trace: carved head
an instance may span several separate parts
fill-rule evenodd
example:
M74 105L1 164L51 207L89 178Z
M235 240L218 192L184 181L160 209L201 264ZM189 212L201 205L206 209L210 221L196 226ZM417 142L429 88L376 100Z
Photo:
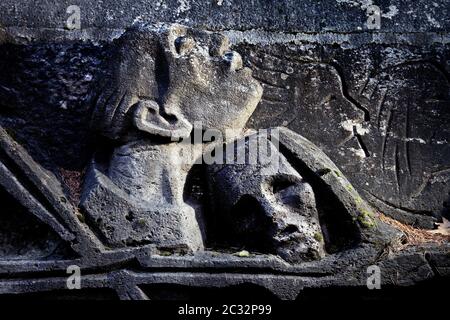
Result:
M323 236L316 207L315 196L312 188L277 150L275 146L263 137L259 137L259 144L266 143L273 157L251 165L247 160L244 164L216 164L208 166L208 179L211 192L215 196L212 202L212 209L220 229L225 230L225 236L232 246L245 247L251 250L267 253L275 253L287 261L295 263L321 259L325 254ZM250 159L250 142L238 143L237 154L240 147L242 152L246 154L246 159ZM278 165L273 161L278 159ZM247 141L245 137L241 142Z
M115 139L121 136L129 125L133 124L138 130L157 136L178 138L187 137L191 133L194 122L201 122L203 129L241 129L252 114L262 95L262 88L257 81L252 78L251 69L243 67L241 56L237 53L229 50L228 39L220 34L196 30L179 25L135 26L115 41L111 56L107 63L108 72L96 98L92 125L106 136Z

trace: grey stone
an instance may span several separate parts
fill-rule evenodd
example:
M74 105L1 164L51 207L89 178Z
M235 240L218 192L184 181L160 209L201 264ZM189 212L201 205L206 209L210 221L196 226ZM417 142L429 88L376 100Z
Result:
M316 207L314 193L310 185L304 181L299 174L278 151L272 143L265 137L261 137L255 134L236 142L235 154L242 154L247 160L240 164L215 164L208 166L208 178L212 196L212 212L220 217L216 218L221 226L229 231L229 238L242 245L275 253L290 262L298 262L319 259L324 256L323 237ZM256 154L255 162L251 164L252 141L259 146L268 145L267 150L271 158L264 160ZM222 190L228 190L225 195Z
M214 6L212 13L219 15L209 23L220 26L208 28L221 30L232 39L234 46L242 55L244 64L251 67L255 76L265 87L264 97L249 123L253 128L286 125L315 143L330 156L366 200L380 211L405 223L426 228L433 228L435 222L439 221L443 202L448 198L448 155L446 124L448 116L445 107L448 83L448 36L445 31L435 32L437 24L444 30L447 20L435 13L443 4L436 2L436 7L424 6L416 15L417 3L402 2L396 4L378 4L386 15L391 5L399 9L395 17L383 16L381 29L376 32L349 32L364 24L366 16L345 15L345 22L323 30L314 27L316 22L309 24L312 33L300 33L303 21L291 16L274 29L253 30L236 26L232 29L220 27L221 21L234 18L220 14L224 6ZM75 159L89 149L73 138L86 134L85 126L88 113L83 111L82 92L87 89L86 83L79 84L86 75L80 71L79 75L73 69L91 72L97 71L96 59L101 59L102 42L91 45L77 45L67 51L67 59L78 50L84 50L87 63L52 61L53 50L65 50L64 46L47 45L45 50L36 45L39 54L33 54L33 63L50 59L58 74L51 70L33 69L31 65L11 67L49 74L52 80L40 80L50 85L44 86L38 83L22 88L0 85L0 96L12 106L19 92L28 92L30 87L39 86L39 97L49 103L33 107L36 113L43 112L41 127L27 126L34 140L40 138L33 130L45 133L45 125L74 126L72 130L60 130L50 145L55 151L68 140L71 147L55 158ZM117 23L117 29L82 28L80 32L48 28L44 32L37 26L30 28L5 27L17 42L41 39L58 42L73 39L93 40L119 37L130 24L124 22L132 12L126 11L103 23L97 16L97 24ZM18 17L38 16L29 23L33 24L44 19L65 23L58 17L66 11L54 8L55 15L42 17L26 5L14 10L6 1L7 11ZM323 10L340 8L346 12L364 13L365 2L324 3ZM53 80L67 77L59 73L64 67L76 63L80 69L72 67L66 84ZM73 112L80 111L74 122L69 114L53 113L61 106L67 106ZM182 14L196 14L188 20L195 25L198 13L204 7L195 5ZM158 14L167 15L168 20L175 21L169 8L176 3L170 3L166 9L159 7ZM103 7L91 12L91 4L83 4L89 15L104 14ZM413 12L415 19L397 23L405 12ZM255 10L261 4L253 4L243 10ZM256 21L256 27L264 27L265 19ZM136 3L136 10L151 10ZM381 124L391 122L385 133ZM356 17L365 19L361 23L351 20ZM312 6L296 7L302 12ZM35 92L30 92L24 99L31 99ZM322 104L324 112L314 112ZM305 115L301 117L290 117L291 113ZM155 15L143 21L156 21ZM422 78L416 79L413 74L424 74ZM324 131L321 123L331 124ZM279 5L284 8L291 6L287 2ZM237 10L243 4L233 4ZM389 29L395 19L395 29ZM408 114L408 129L404 126ZM317 88L328 88L317 93ZM29 113L20 115L27 119ZM98 51L87 54L86 50ZM83 21L90 21L83 15Z
M93 226L99 228L109 245L117 246L150 243L162 248L184 247L191 251L203 249L202 233L198 220L202 218L200 213L184 202L183 193L188 172L193 164L176 162L176 155L183 151L184 145L176 142L160 143L158 139L169 139L173 141L189 137L195 123L201 123L201 130L215 129L223 132L227 129L241 130L256 106L262 93L260 85L252 79L250 69L243 67L239 54L227 50L226 40L222 35L190 29L179 25L163 25L147 26L143 25L131 29L116 41L111 59L106 62L111 68L104 78L101 91L94 97L93 128L110 139L126 141L124 145L115 149L103 175L94 167L89 172L81 204ZM109 202L121 203L105 214L106 207ZM141 133L135 136L127 133L133 130L132 126Z
M381 12L382 32L405 32L448 31L449 25L447 1L443 0L435 0L432 4L425 0L415 1L385 0L375 1L350 1L344 0L320 2L310 0L299 3L292 0L284 0L268 3L264 1L243 2L238 0L210 1L192 0L180 1L176 0L148 2L144 0L134 1L123 1L111 0L93 3L87 0L81 0L76 3L81 8L82 29L87 30L96 28L107 29L124 29L136 21L161 22L171 23L175 22L211 30L240 30L261 29L285 32L319 32L348 33L356 31L367 31L367 9L371 4L379 5ZM56 3L48 0L41 0L38 7L24 0L17 1L5 0L1 5L0 23L6 26L33 28L65 29L67 20L70 15L65 11L72 4L69 0Z
M179 170L163 156L169 155L161 151L172 148L169 146L137 145L131 146L127 145L115 151L109 170L109 177L100 171L94 162L88 172L80 205L86 214L90 224L99 231L110 247L123 247L152 244L162 249L172 248L189 252L196 251L203 248L203 242L201 232L195 216L195 210L183 202L182 189L176 189L187 173Z
M383 27L378 33L356 32L366 22L365 2L305 3L299 6L288 0L266 8L260 2L184 3L167 2L167 7L136 1L129 10L111 12L116 19L103 20L104 4L81 3L84 30L64 31L66 3L44 4L45 16L28 6L15 6L8 0L1 4L0 22L7 32L0 31L0 188L0 197L13 203L12 208L39 220L8 221L12 227L0 230L0 294L38 294L42 297L62 294L69 299L66 268L72 264L82 267L82 289L93 289L98 296L126 299L193 298L219 292L235 296L255 294L282 299L303 299L313 290L350 287L366 290L367 268L375 264L382 269L382 286L409 286L448 277L448 244L405 246L403 233L379 220L378 215L360 194L379 210L404 222L429 228L438 219L443 199L448 198L446 124L445 102L448 98L448 53L445 3L436 2L436 6L423 5L422 15L417 13L420 3L382 2ZM250 150L241 143L253 135L241 132L250 116L249 128L285 126L279 130L279 150L273 134L269 139L256 133L279 162L233 164L181 165L175 159L192 147L183 140L197 131L236 129L226 140L202 144L194 157L205 158L216 146L235 144L249 156ZM137 17L150 22L181 21L189 25L224 31L231 39L232 44L223 35L177 25L157 24L138 24L124 32ZM335 23L344 11L347 15L345 23ZM232 6L238 15L222 14ZM33 227L37 234L22 235ZM319 8L325 18L317 19ZM112 2L118 7L130 4ZM248 220L239 213L251 214ZM194 127L199 120L204 127ZM89 42L114 39L110 42ZM384 158L374 156L380 151Z
M434 44L427 50L421 50L408 46L352 44L348 49L345 45L295 44L275 44L269 47L258 47L241 44L243 59L253 67L255 77L262 82L264 89L262 101L248 124L254 128L283 125L300 134L319 146L339 167L364 198L380 211L405 223L424 228L433 228L435 222L439 222L444 201L448 198L448 155L449 149L448 136L448 72L445 67L448 56L447 45Z
M195 122L201 122L203 129L223 130L228 129L242 129L255 108L262 93L260 85L251 76L251 70L242 66L240 54L229 50L226 38L219 34L195 30L179 25L141 25L130 29L115 42L111 59L106 62L109 70L100 86L104 88L94 100L96 104L93 117L93 126L104 134L111 138L118 138L126 125L126 113L132 108L134 125L140 130L154 135L176 139L189 136ZM192 44L188 47L181 44L186 41Z

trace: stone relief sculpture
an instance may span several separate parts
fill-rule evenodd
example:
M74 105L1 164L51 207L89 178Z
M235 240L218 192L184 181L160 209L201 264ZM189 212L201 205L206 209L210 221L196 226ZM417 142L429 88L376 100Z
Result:
M220 35L174 25L154 27L140 27L129 31L118 41L116 51L108 62L112 69L106 77L104 87L95 99L92 126L107 137L120 142L107 157L108 161L102 164L94 160L83 189L81 205L93 227L98 229L109 246L120 247L150 243L162 248L177 248L192 252L204 249L206 230L204 230L205 210L201 207L196 210L184 200L184 192L188 174L193 164L176 164L174 155L184 153L187 145L176 140L189 137L196 123L202 124L200 130L217 130L225 134L226 129L234 129L235 134L243 136L237 143L248 157L250 147L242 131L262 95L262 87L252 78L250 69L244 68L240 55L230 50L226 38ZM215 207L212 211L230 232L231 238L242 239L238 245L258 244L292 262L314 260L324 256L323 239L313 189L293 167L283 155L279 154L275 159L280 162L276 168L269 163L217 164L207 165L206 181ZM280 153L272 143L258 138L259 143L268 144L272 154ZM261 166L267 166L271 172L261 173ZM233 145L234 135L229 143ZM368 213L365 219L372 219Z
M113 70L105 85L108 89L99 96L96 102L92 126L98 126L107 137L129 140L113 152L107 171L107 177L101 178L99 171L94 171L99 177L87 191L82 203L93 220L101 219L106 224L101 226L102 232L112 245L125 245L129 242L145 241L167 247L184 246L192 252L203 248L203 239L194 209L183 201L183 192L190 167L186 164L181 166L171 161L172 154L182 151L183 145L172 140L189 137L195 122L201 122L204 129L242 128L258 103L262 90L256 81L252 79L250 69L243 69L240 55L230 51L226 53L228 46L223 36L190 30L180 26L173 26L169 28L133 30L124 35L111 62ZM105 217L101 204L108 200L107 195L98 195L97 188L105 189L122 198L127 203L112 214L114 218ZM136 137L123 136L124 129L129 125L144 135ZM106 225L113 222L118 225Z
M360 63L359 56L370 51L367 46L356 46L348 58L344 49L330 50L315 44L303 49L290 49L282 45L264 48L242 44L240 48L242 54L249 57L249 64L254 70L254 77L264 85L264 96L249 125L256 128L270 124L283 124L312 141L328 154L342 170L364 198L374 207L401 222L421 228L432 228L439 219L443 201L448 198L448 139L449 133L447 129L449 96L448 72L438 63L439 57L421 57L420 52L411 52L404 48L384 47L379 50L379 61L371 54L367 56L367 63ZM354 68L341 68L346 62ZM291 117L292 113L303 115Z
M45 255L11 259L12 263L0 264L2 273L60 271L73 264L87 270L101 270L86 275L87 287L112 289L122 299L152 299L152 284L168 284L195 286L194 279L206 287L235 286L250 283L266 288L279 298L294 299L303 287L320 287L328 284L349 285L364 278L365 266L377 263L385 264L387 272L395 270L386 256L404 237L403 233L381 221L376 213L359 195L340 170L321 149L300 135L284 127L271 128L262 131L246 130L246 124L262 97L263 89L237 52L231 51L228 39L220 34L174 25L136 25L115 40L104 63L106 71L97 81L89 100L91 115L90 127L99 140L82 180L79 202L74 203L68 198L54 174L39 164L13 138L11 132L1 128L0 184L17 202L51 229L65 246L47 250ZM64 289L64 276L50 280L7 280L0 293L21 293ZM247 268L251 272L210 276L202 270L216 267L240 270ZM190 140L194 136L212 131L224 139ZM445 263L440 251L430 253L434 264ZM422 258L412 253L416 265L432 268ZM341 270L354 270L354 280L347 280ZM175 271L181 268L196 269L191 276ZM152 273L152 268L165 268L165 277ZM256 274L257 269L271 269L275 274ZM245 259L231 253L240 250L248 251ZM275 272L297 275L293 279L277 276ZM136 261L139 271L128 269L127 264ZM265 150L269 156L263 159L261 153L252 153L255 146L258 151ZM205 156L224 161L206 163Z

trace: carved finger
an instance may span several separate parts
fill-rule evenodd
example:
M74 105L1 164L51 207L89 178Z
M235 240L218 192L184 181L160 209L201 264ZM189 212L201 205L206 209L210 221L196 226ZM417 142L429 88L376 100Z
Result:
M127 118L127 114L130 108L133 106L137 99L130 91L126 91L121 97L119 102L116 108L112 114L111 125L112 133L115 135L119 135L120 133L126 125Z
M98 127L98 126L102 125L102 120L105 109L105 106L111 96L114 92L112 89L107 90L100 93L98 99L94 100L94 108L93 113L91 117L91 127L94 128ZM106 85L105 88L107 87Z
M109 128L111 126L113 118L114 118L116 110L118 109L121 102L126 93L126 91L120 90L116 90L112 95L105 106L102 123L104 124L105 128Z

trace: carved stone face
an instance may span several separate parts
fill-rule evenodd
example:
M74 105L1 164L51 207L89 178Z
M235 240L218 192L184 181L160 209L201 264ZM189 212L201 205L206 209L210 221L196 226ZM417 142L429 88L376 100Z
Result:
M279 164L275 165L273 159L265 163L253 165L249 164L213 165L208 168L210 187L213 194L220 195L213 199L213 212L219 216L218 224L227 231L227 238L237 241L233 245L243 245L251 250L256 250L260 252L275 253L289 262L299 262L320 259L324 254L322 230L319 221L313 189L274 147L271 143L266 140L262 143L270 143L271 153L278 157Z
M212 128L222 130L226 128L239 129L243 127L253 112L262 95L262 89L258 82L252 78L250 68L244 68L241 56L236 52L230 51L227 38L220 35L197 31L179 27L169 32L167 36L170 44L165 52L169 71L169 85L164 101L164 110L168 113L176 114L180 112L191 124L195 121L201 121L204 129Z
M242 129L262 96L262 88L252 76L250 69L244 68L240 55L229 50L228 40L221 35L192 29L177 25L156 27L142 27L128 31L119 39L111 64L112 71L104 91L97 101L95 113L103 132L113 138L119 137L131 123L142 132L161 137L181 138L190 136L194 124L201 123L203 129L225 130L230 129L237 130ZM220 170L214 165L209 168L211 182L217 214L238 244L261 252L277 254L290 262L295 262L319 259L323 254L322 235L312 189L265 137L260 142L269 146L271 155L280 155L280 165L272 167L273 163L266 163L265 174L261 173L261 164L255 165L249 164L235 165L226 163ZM126 201L133 205L133 216L138 216L150 226L146 240L154 242L183 244L194 250L201 247L202 237L192 208L184 204L183 193L187 169L169 163L169 146L180 152L179 144L169 143L146 148L153 143L144 138L135 145L130 142L113 155L108 173L112 183L133 196ZM132 223L128 229L113 227L121 232L110 237L113 244L142 240L144 231L136 232ZM118 210L115 221L123 221L122 226L128 226L124 212ZM161 221L170 221L171 229L164 226ZM186 229L185 221L195 228ZM254 150L245 147L245 153ZM101 216L102 211L98 210L96 215ZM162 218L155 223L155 217ZM135 210L142 207L146 210Z
M113 69L108 79L105 90L97 101L94 118L100 122L95 124L108 136L115 138L122 132L128 119L127 114L133 114L134 125L140 130L155 135L167 137L185 137L189 135L195 122L201 122L203 129L242 129L256 107L262 95L262 88L257 81L253 79L249 68L244 68L241 57L238 53L229 50L228 39L219 34L195 30L178 25L157 27L143 27L129 31L118 40L118 47L109 66Z

